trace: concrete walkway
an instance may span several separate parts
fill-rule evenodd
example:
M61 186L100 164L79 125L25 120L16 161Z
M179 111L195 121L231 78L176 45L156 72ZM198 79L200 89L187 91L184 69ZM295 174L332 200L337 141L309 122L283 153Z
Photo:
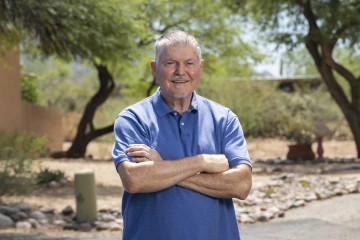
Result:
M309 204L305 207L294 209L286 212L285 218L281 219L276 219L269 222L244 225L240 225L241 236L242 240L304 240L308 239L325 240L353 240L360 239L360 194L352 194L321 201L317 201ZM0 231L0 240L78 240L78 238L44 237L44 236L12 234L2 234ZM121 236L109 238L85 238L91 240L111 240L120 239Z

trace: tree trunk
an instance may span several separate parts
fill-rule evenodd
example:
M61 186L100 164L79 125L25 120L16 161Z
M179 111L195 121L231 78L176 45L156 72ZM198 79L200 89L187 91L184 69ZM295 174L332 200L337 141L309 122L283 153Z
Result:
M152 89L157 85L156 80L155 76L154 78L153 76L153 80L150 85L148 89L147 90L147 96L149 97L151 94Z
M104 103L109 96L113 90L115 85L112 76L105 65L100 65L94 64L98 72L98 79L100 83L100 87L94 96L90 100L87 104L84 112L78 127L76 136L71 146L67 152L59 152L52 154L52 157L57 158L65 157L66 158L81 158L85 156L87 145L93 140L98 137L113 131L113 124L103 128L99 129L94 129L93 119L96 111L99 106Z
M360 92L360 79L348 79L351 77L346 74L341 74L348 82L351 88L351 102L349 101L340 85L338 83L333 73L334 68L328 64L329 61L333 61L333 59L325 59L325 57L319 53L318 49L319 45L312 41L308 41L306 44L307 49L314 60L318 70L327 86L330 93L332 97L338 105L343 113L353 135L357 151L357 157L360 158ZM332 56L327 56L329 58Z

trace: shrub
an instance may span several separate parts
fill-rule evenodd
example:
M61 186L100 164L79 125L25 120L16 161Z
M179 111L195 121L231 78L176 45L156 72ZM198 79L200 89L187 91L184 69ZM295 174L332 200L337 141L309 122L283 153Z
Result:
M61 180L66 178L64 172L59 170L51 170L47 168L43 169L41 169L39 173L36 174L36 182L37 184L41 184L45 183L46 184L52 182L50 181L54 181L58 182Z
M39 93L37 89L37 79L32 77L26 76L21 76L21 84L22 100L29 102L35 103L39 102Z
M7 194L7 195L16 194L23 194L32 190L35 182L34 175L32 157L36 157L44 154L46 138L37 136L33 134L23 133L10 133L8 134L0 134L0 196Z

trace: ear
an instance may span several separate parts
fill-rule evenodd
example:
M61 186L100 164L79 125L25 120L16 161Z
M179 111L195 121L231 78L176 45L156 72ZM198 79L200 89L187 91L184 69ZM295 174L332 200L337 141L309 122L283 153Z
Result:
M203 70L204 64L204 60L202 59L200 63L200 68L202 72Z
M153 59L150 63L150 64L152 71L152 72L155 77L156 71L156 63Z

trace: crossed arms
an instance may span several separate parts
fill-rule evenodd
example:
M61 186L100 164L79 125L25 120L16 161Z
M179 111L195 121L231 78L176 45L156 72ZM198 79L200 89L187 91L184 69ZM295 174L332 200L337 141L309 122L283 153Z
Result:
M133 144L126 150L128 155L133 158L133 162L124 161L118 165L117 170L119 174L126 192L134 193L155 192L176 185L207 195L212 197L225 198L234 198L245 199L248 195L252 184L250 167L245 164L240 164L229 170L228 161L224 155L210 155L202 154L170 161L164 161L158 152L143 144Z

